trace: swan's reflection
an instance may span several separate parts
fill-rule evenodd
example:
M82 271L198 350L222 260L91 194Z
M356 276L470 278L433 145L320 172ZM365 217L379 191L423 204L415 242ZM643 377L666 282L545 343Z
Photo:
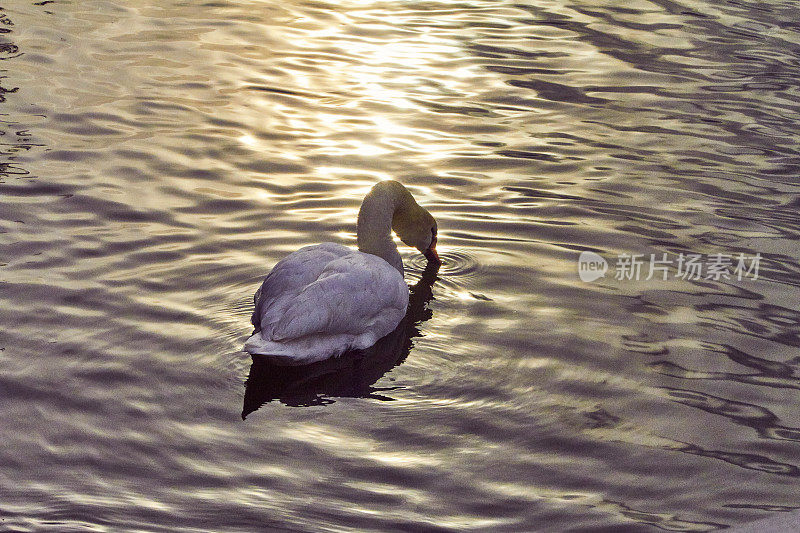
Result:
M322 405L335 402L330 397L360 397L391 401L384 393L397 387L372 387L387 372L404 361L412 346L412 339L421 335L418 326L433 315L426 305L432 298L432 286L437 279L439 266L429 262L419 281L411 288L407 313L395 330L381 339L374 345L366 350L346 352L339 357L301 366L281 366L255 355L246 384L242 415L243 419L262 405L276 399L287 405L294 406Z

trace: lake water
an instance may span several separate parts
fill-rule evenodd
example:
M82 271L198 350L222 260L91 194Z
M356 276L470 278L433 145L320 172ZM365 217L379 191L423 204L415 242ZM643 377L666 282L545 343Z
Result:
M800 26L794 1L701 1L360 1L10 0L0 10L0 214L0 531L508 531L593 532L706 531L800 508L800 213ZM438 219L442 269L425 272L423 256L402 246L413 301L405 323L373 350L307 368L281 368L253 361L240 349L249 335L253 293L266 273L285 253L324 240L355 245L355 217L362 197L377 180L401 180ZM608 263L606 275L590 282L579 278L578 254L589 251ZM704 271L692 277L680 261L696 254ZM641 276L624 267L631 254L641 254Z

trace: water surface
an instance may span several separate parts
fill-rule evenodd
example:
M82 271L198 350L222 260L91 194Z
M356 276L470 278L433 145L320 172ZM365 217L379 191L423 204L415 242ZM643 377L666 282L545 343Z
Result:
M0 527L10 531L658 531L706 531L798 508L800 424L799 227L800 31L793 2L688 1L615 2L371 1L44 1L18 0L0 8L0 195L0 388L6 401L0 417ZM376 181L389 178L402 180L438 220L444 264L437 275L418 253L402 248L414 297L406 322L377 348L299 372L256 363L240 350L251 329L252 294L274 263L298 247L324 241L355 245L355 217L361 198ZM721 279L579 280L577 262L580 251L593 251L612 262L620 254L762 254L759 279Z

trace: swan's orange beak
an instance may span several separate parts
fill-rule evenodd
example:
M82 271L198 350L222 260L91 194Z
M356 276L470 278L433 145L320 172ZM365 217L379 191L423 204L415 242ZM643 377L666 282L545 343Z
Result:
M433 262L437 264L441 264L441 261L437 252L436 249L437 238L435 236L429 247L423 253L425 257L426 257L428 261Z

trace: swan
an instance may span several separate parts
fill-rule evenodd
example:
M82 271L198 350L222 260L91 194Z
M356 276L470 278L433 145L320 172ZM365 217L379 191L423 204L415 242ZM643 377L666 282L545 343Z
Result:
M245 342L244 350L253 355L261 355L281 364L308 364L337 356L348 350L361 350L369 347L396 328L405 315L409 300L409 289L404 280L402 260L390 232L395 232L403 243L422 252L429 261L438 264L436 221L427 210L419 206L409 191L398 181L386 180L376 184L364 198L357 217L357 250L331 242L304 247L290 254L276 264L254 296L255 309L251 320L257 331Z
M301 366L281 364L260 356L254 357L246 382L241 415L243 419L266 403L276 400L288 406L308 406L334 403L334 398L369 398L383 400L392 399L383 393L389 393L395 387L380 387L377 383L388 371L403 363L413 346L412 339L420 336L420 325L432 317L427 305L433 295L432 286L438 279L439 263L428 262L421 277L410 289L408 308L404 317L395 329L364 350L347 352L336 357Z

